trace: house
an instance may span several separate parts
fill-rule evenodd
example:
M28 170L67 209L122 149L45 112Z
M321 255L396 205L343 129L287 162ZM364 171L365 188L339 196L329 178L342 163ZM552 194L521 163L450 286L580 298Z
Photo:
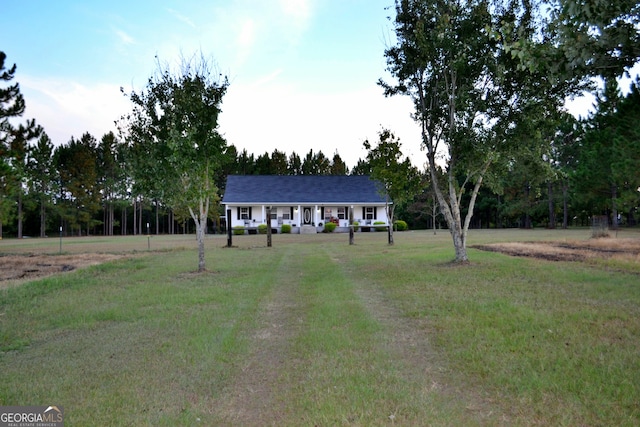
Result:
M221 201L230 217L226 221L232 227L244 227L250 230L267 223L267 209L271 207L271 217L268 221L273 229L279 231L283 224L292 225L292 233L301 233L322 231L325 223L331 220L337 224L336 231L348 231L350 219L358 222L363 231L368 231L376 221L388 225L388 221L385 208L387 201L380 184L367 176L309 175L230 175L227 179L225 192Z

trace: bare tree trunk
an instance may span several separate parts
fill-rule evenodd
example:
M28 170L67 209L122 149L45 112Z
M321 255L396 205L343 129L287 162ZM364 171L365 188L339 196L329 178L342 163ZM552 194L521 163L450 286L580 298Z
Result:
M137 235L137 199L134 199L133 206L133 234L134 236Z
M388 227L388 244L390 245L394 245L393 229L395 205L390 206L388 200L387 201L386 205L387 217L389 222Z
M40 204L40 237L45 237L46 233L46 211L45 202L43 197L41 197Z
M563 182L563 189L562 187L563 195L563 224L562 228L567 230L568 226L568 186L566 182Z
M200 199L198 213L197 215L190 206L189 209L190 214L194 221L196 228L196 236L198 244L198 272L206 272L205 257L205 234L207 223L209 204L209 200L204 200Z
M139 205L139 209L138 222L139 222L138 227L139 233L142 235L144 233L143 224L143 205L142 200L140 200Z
M555 204L554 201L553 190L553 186L551 181L549 181L548 184L548 195L549 201L548 199L549 217L549 228L551 229L555 229L556 227Z
M21 187L18 191L18 238L21 239L23 238L23 219L22 198L22 191Z
M121 235L127 235L127 212L126 205L123 205L122 215L121 220Z
M611 189L612 213L613 219L612 217L612 221L613 229L616 230L618 229L618 212L616 200L617 196L617 186L612 184Z

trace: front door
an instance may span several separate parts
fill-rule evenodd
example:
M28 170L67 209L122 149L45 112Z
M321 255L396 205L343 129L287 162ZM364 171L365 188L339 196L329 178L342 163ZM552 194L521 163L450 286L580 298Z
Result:
M313 221L312 208L310 207L304 207L303 209L303 213L302 224L305 225L311 225Z

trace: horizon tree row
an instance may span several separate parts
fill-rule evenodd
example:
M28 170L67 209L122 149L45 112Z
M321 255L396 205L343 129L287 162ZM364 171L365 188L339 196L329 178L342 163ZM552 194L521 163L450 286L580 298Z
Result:
M170 233L189 232L188 213L172 208L171 203L163 198L163 172L144 169L145 152L136 153L136 146L110 132L98 140L88 133L56 146L34 119L16 126L7 119L21 116L24 111L24 100L16 83L0 90L0 236L57 235L61 226L65 235ZM591 215L606 215L614 226L618 224L635 225L640 194L640 137L637 125L640 118L640 83L635 81L626 95L622 95L615 79L610 79L598 94L596 112L584 120L577 120L566 113L558 117L514 136L519 138L517 146L490 178L492 182L478 193L471 227L512 227L588 225ZM337 152L330 159L321 152L310 150L303 158L294 152L289 155L277 149L256 156L245 149L240 152L224 140L221 150L225 152L214 184L222 194L227 174L373 174L372 159L381 164L380 154L361 159L350 171ZM396 217L405 220L414 228L447 227L431 187L432 175L428 170L419 172L422 184L404 192L396 208ZM393 137L389 130L381 130L379 142L364 144L370 154L378 150L380 144ZM2 79L7 83L13 79L16 68L4 69L5 54L0 52ZM550 142L545 150L540 149L541 145L528 143L532 138L547 138ZM220 213L219 209L212 209L213 231ZM463 186L463 176L455 176L455 185ZM151 179L144 185L139 177L141 172ZM435 174L445 176L440 169ZM462 193L463 200L470 196Z

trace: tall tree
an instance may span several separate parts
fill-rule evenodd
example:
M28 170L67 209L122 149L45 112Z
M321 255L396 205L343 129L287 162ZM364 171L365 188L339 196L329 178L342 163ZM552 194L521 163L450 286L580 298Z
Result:
M47 215L47 210L51 204L54 193L54 184L56 181L56 172L53 162L53 155L54 147L48 135L43 132L36 144L31 148L28 163L28 171L30 178L31 189L39 201L40 225L40 237L46 237Z
M227 78L220 79L205 58L188 60L183 60L180 71L174 72L167 66L160 66L157 75L149 79L145 90L139 93L133 92L129 95L134 107L131 114L120 122L127 134L126 140L134 146L141 145L147 149L142 151L158 164L157 174L152 177L162 183L169 204L179 210L187 211L195 223L198 246L198 272L206 271L204 242L208 217L212 204L217 204L219 196L215 180L217 171L227 162L227 143L217 130L222 99L228 87Z
M467 262L466 238L478 192L492 164L502 160L502 153L512 151L514 140L507 138L522 115L526 115L533 105L541 102L540 97L553 96L556 102L562 101L564 88L553 86L554 82L523 68L507 47L512 46L514 39L532 41L540 40L535 30L537 25L528 2L512 2L504 6L484 0L396 0L395 30L397 43L385 51L389 71L397 81L394 85L380 81L386 95L404 94L411 96L415 106L415 117L421 125L422 141L426 150L431 180L438 202L451 234L455 251L455 261ZM445 165L446 185L440 185L440 177L435 173L439 162ZM464 221L460 204L467 188L471 189ZM509 22L510 26L505 29L504 22Z
M29 120L24 124L16 126L10 122L10 119L22 116L25 110L26 105L18 83L14 83L0 89L0 239L2 235L2 226L9 216L14 203L13 197L17 196L18 218L18 237L22 238L22 199L26 175L26 164L28 145L28 141L38 136L42 129L36 125L35 120ZM0 81L8 83L14 79L16 70L15 64L9 68L5 67L6 54L0 50Z
M313 149L311 149L306 155L303 161L301 166L302 174L307 175L329 175L331 171L331 163L327 157L320 151L314 153Z
M115 205L118 198L124 195L125 190L122 184L124 184L122 151L119 143L114 133L110 132L103 136L97 147L97 162L99 186L102 194L103 216L103 233L110 236L113 235L115 218Z
M76 228L79 235L82 235L82 227L86 226L86 235L96 223L94 216L99 210L101 197L98 178L96 139L86 131L79 140L72 137L68 144L57 147L54 153L54 159L60 180L61 202L65 207L62 212L63 217L68 221L72 229Z
M556 60L555 67L561 67L561 71L566 75L577 74L610 78L617 77L628 71L640 58L640 4L635 0L614 0L610 1L594 0L557 0L541 3L550 8L553 19L549 23L549 34L556 35L558 45L563 55Z
M338 152L336 150L333 157L330 168L330 175L348 175L348 169L345 162L342 159Z
M23 236L23 221L24 217L23 204L23 200L28 183L27 166L29 151L29 141L39 136L42 132L42 127L35 125L35 120L30 120L26 125L20 124L17 126L8 125L9 160L13 171L12 178L15 182L15 187L17 206L17 237L21 239Z
M271 163L272 167L271 174L280 175L288 175L288 164L287 157L286 153L275 149L271 155Z
M291 175L299 175L303 173L302 168L302 162L300 157L297 153L293 152L292 153L289 157L288 162L288 174Z
M416 167L412 165L408 157L403 158L400 140L389 129L382 129L379 133L379 139L373 146L367 139L363 144L367 152L367 160L371 167L371 177L383 184L382 190L386 199L385 209L389 223L389 245L394 243L393 235L394 213L398 205L403 206L417 195L420 185L420 175Z
M574 175L575 188L580 194L586 209L593 214L600 215L607 214L612 224L617 227L618 215L620 210L628 212L637 205L638 191L640 180L637 172L640 168L640 150L637 145L640 133L637 129L637 124L640 119L640 97L639 82L634 83L628 95L624 98L619 90L617 82L613 79L608 79L603 91L597 96L597 110L584 124L584 129L579 142L579 150Z

